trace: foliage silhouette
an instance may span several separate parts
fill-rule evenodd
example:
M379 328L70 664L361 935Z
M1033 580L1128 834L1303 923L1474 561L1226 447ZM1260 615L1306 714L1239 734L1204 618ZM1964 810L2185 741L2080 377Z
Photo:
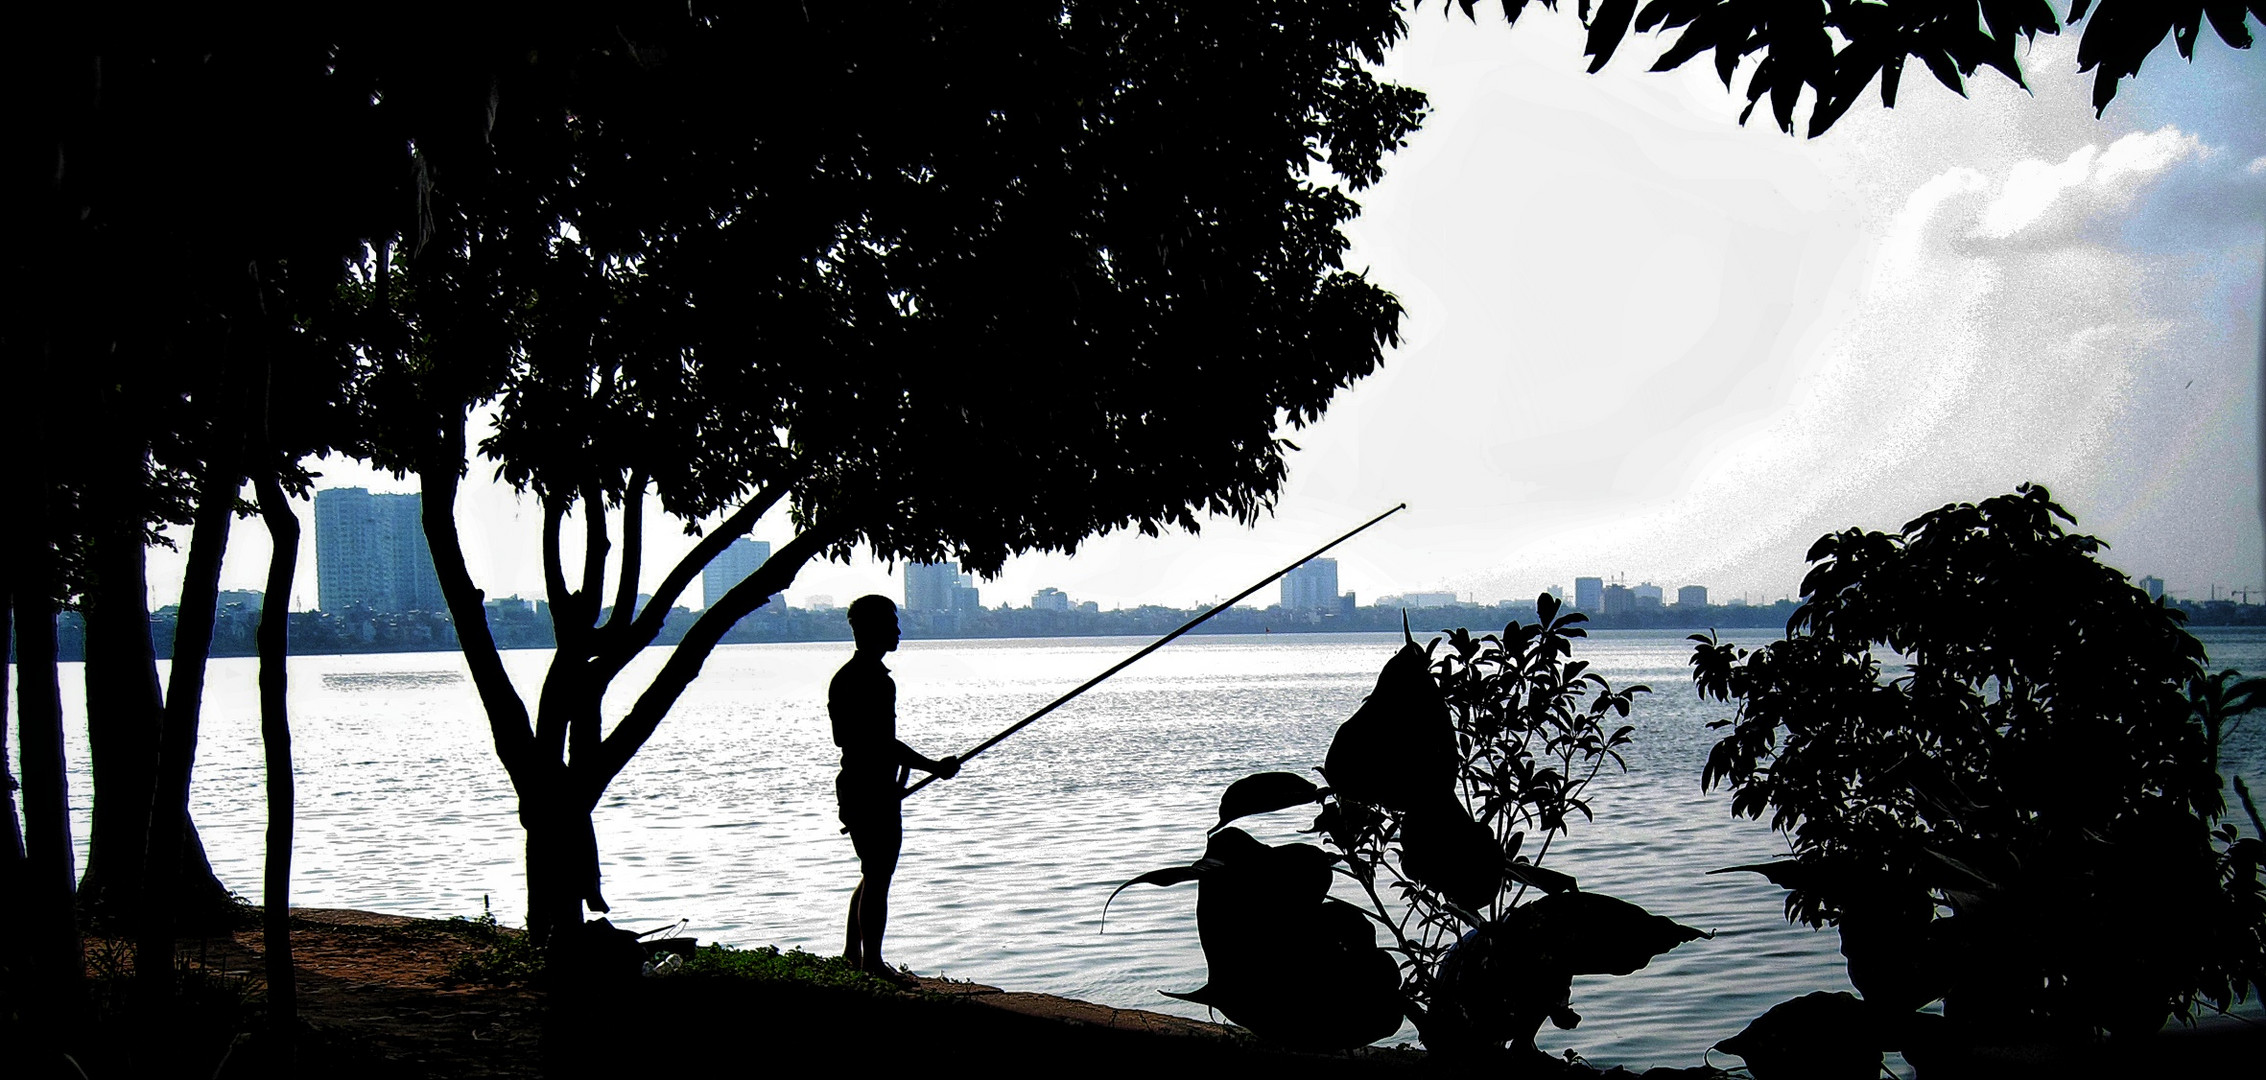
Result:
M2010 495L1932 510L1893 535L1852 529L1820 538L1786 639L1749 651L1701 634L1692 661L1699 694L1737 705L1703 772L1702 786L1729 785L1734 813L1770 819L1792 842L1795 858L1748 868L1787 888L1788 917L1840 929L1851 981L1883 1021L1940 998L1956 1039L2078 1039L2087 1033L2146 1034L2205 1000L2218 1009L2252 991L2266 970L2266 890L2259 879L2260 841L2216 820L2223 810L2214 750L2223 725L2255 705L2260 683L2203 674L2201 647L2171 611L2098 561L2099 540L2063 532L2070 518L2041 487L2026 484Z
M1789 5L1733 0L1580 0L1579 15L1588 32L1585 50L1593 74L1608 64L1630 31L1678 33L1650 69L1668 71L1707 53L1727 90L1745 60L1760 54L1748 73L1743 124L1767 96L1777 126L1790 134L1805 90L1812 99L1807 134L1818 137L1859 101L1877 78L1882 106L1894 107L1906 61L1916 61L1945 87L1964 96L1966 80L1985 67L2026 88L2016 48L2041 33L2058 34L2063 26L2046 0L1885 0ZM2093 100L2097 113L2104 112L2124 78L2137 75L2145 58L2170 35L2182 57L2191 59L2205 19L2231 48L2249 49L2252 39L2246 18L2266 19L2265 0L2072 0L2067 23L2086 22L2077 57L2080 72L2096 71ZM1505 21L1515 23L1530 0L1500 0ZM1451 0L1474 21L1479 0Z
M1580 891L1573 877L1538 865L1574 813L1589 816L1586 787L1630 739L1633 725L1612 726L1646 687L1616 689L1570 655L1584 618L1545 593L1537 598L1537 622L1476 638L1460 628L1420 649L1410 636L1382 670L1376 689L1335 735L1323 772L1334 786L1321 789L1289 773L1261 773L1229 787L1203 860L1141 875L1118 887L1199 882L1198 922L1211 976L1205 988L1176 996L1212 1006L1266 1038L1313 1049L1354 1047L1388 1035L1407 1017L1429 1049L1449 1060L1496 1060L1507 1045L1532 1058L1534 1035L1545 1018L1568 1028L1580 1021L1569 1005L1571 979L1582 974L1629 974L1680 944L1708 935L1609 896ZM1324 804L1311 829L1328 844L1265 845L1227 822L1315 802ZM1331 871L1356 884L1369 902L1367 910L1328 896ZM1543 837L1531 855L1522 853L1529 830ZM1376 945L1380 925L1392 944Z

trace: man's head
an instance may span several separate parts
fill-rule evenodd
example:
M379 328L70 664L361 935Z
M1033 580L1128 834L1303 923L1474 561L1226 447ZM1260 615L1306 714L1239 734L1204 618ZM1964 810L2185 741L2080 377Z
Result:
M851 603L847 612L857 650L865 652L885 653L896 649L900 639L896 604L887 597L871 594L857 598Z

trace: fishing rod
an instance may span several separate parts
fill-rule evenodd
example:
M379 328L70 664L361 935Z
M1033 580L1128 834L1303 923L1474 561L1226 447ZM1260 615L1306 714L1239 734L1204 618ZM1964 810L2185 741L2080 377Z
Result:
M1219 613L1386 518L1407 507L1401 503L1327 543L1251 586L1235 596L1214 606L1173 631L1058 698L959 757L959 762L963 764L1040 719L1103 681L1197 627ZM932 773L906 789L903 794L908 797L938 779Z

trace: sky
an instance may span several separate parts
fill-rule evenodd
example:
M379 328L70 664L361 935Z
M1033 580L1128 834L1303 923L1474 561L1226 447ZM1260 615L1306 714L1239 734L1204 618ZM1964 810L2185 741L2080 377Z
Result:
M2261 271L2266 248L2266 48L2236 53L2206 33L2191 66L2166 41L2098 120L2069 34L2021 50L2029 92L1984 71L1961 99L1913 66L1892 111L1861 103L1818 140L1786 136L1765 118L1739 126L1743 95L1726 92L1704 59L1674 73L1646 72L1663 39L1632 37L1605 73L1586 75L1576 20L1536 9L1516 26L1442 18L1439 5L1418 12L1382 74L1431 95L1430 116L1361 202L1348 261L1405 303L1404 342L1301 432L1275 512L1249 528L1218 518L1196 535L1102 537L1071 556L1024 556L981 586L984 604L1024 606L1041 586L1108 607L1214 603L1398 502L1410 507L1336 550L1341 586L1367 603L1382 594L1444 590L1478 602L1528 598L1580 576L1708 587L1715 601L1793 596L1817 536L1852 526L1891 531L1926 510L2041 483L2109 548L2106 562L2192 598L2265 585L2258 495ZM491 596L540 596L539 514L474 465L459 507L475 579ZM806 566L786 595L794 606L876 592L902 598L902 574L865 558ZM268 552L263 529L240 522L224 568L224 588L259 589ZM649 581L690 544L658 514L647 527ZM329 460L318 485L415 490L352 462ZM173 602L182 558L153 550L153 603ZM292 602L312 609L317 589L310 529ZM778 512L753 533L777 546L793 534Z

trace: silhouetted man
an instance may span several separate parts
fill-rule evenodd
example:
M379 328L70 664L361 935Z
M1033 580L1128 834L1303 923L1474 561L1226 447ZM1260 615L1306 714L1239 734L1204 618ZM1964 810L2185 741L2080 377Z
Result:
M831 681L828 704L835 742L842 748L841 770L836 781L840 818L850 833L863 873L850 902L844 956L863 971L894 979L882 956L890 885L902 845L900 804L911 769L918 768L945 780L955 776L960 762L954 756L932 761L896 739L896 688L881 656L897 648L900 638L895 605L888 597L869 595L856 599L847 610L856 652Z

